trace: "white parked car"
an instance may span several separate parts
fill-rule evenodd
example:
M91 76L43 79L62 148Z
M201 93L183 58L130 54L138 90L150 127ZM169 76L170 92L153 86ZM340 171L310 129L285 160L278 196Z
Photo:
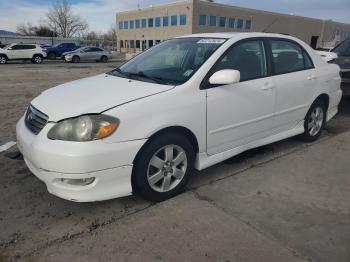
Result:
M142 53L113 71L100 75L72 82L47 90L34 99L23 117L17 124L17 139L18 145L30 170L45 183L49 192L62 198L74 201L97 201L130 195L134 192L151 201L160 201L170 198L183 191L194 169L201 170L234 156L246 150L298 135L310 143L318 138L326 122L336 115L341 97L339 67L326 62L304 42L290 36L260 33L217 33L185 36L166 41Z
M42 49L40 45L34 44L15 44L15 43L6 46L2 48L0 48L0 64L5 64L10 60L29 60L33 62L38 64L43 62L43 59L46 58L46 54Z

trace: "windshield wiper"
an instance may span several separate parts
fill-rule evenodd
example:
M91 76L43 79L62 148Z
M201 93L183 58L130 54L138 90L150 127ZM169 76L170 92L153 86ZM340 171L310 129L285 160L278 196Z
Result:
M174 83L172 83L164 78L151 76L145 74L141 71L136 73L127 72L123 71L119 68L117 68L108 73L114 75L116 73L121 76L126 78L139 80L139 78L150 80L155 83L169 85L174 85Z

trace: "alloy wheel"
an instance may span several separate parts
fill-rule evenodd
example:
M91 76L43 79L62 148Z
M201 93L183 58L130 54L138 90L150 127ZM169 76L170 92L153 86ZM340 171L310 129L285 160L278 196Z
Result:
M311 136L316 136L321 130L323 125L324 117L324 111L322 107L315 107L313 111L310 116L308 123L308 131Z
M6 58L2 56L0 58L0 64L5 64L6 62Z
M152 157L148 166L147 175L148 182L150 187L154 190L158 192L166 192L170 191L176 187L180 183L184 177L188 166L186 153L180 146L174 145L167 145L158 150Z

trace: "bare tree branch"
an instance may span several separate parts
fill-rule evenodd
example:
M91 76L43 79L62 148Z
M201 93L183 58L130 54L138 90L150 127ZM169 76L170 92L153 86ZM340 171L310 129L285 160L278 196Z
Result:
M88 25L85 20L82 19L79 15L75 15L72 11L71 3L67 0L57 0L57 2L51 7L46 15L47 16L48 24L51 30L55 32L62 37L71 37L78 34L88 29Z

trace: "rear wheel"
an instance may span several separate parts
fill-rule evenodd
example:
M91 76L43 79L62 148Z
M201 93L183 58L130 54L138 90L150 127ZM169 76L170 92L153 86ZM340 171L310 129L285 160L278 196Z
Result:
M151 201L159 202L170 198L184 191L186 185L192 175L195 157L194 149L186 137L176 134L167 134L154 138L148 142L140 152L134 162L134 167L132 177L133 190L144 198Z
M305 118L304 125L305 132L301 135L301 139L307 142L312 142L317 140L320 136L324 127L326 120L326 107L322 100L318 100L313 103L313 104L309 110Z
M7 60L6 56L0 56L0 64L6 64L7 62Z
M79 63L80 61L80 60L79 56L73 56L72 61L74 63Z
M108 60L107 56L102 56L100 60L101 62L106 63Z

